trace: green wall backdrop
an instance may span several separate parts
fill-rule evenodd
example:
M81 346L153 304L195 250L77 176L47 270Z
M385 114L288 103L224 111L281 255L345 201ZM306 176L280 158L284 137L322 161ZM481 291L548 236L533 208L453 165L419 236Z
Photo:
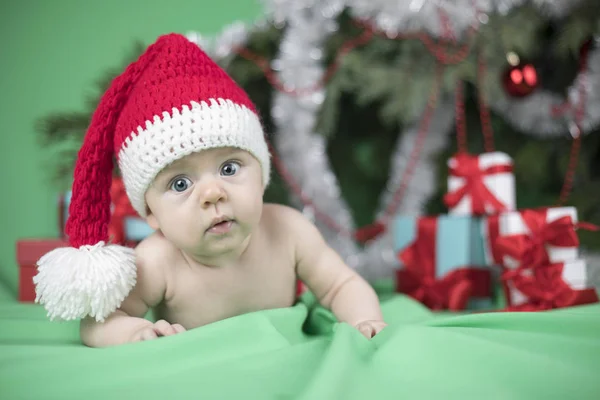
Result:
M262 8L258 0L222 0L218 1L180 0L109 0L97 1L75 0L8 0L0 3L0 180L0 284L6 285L17 296L17 266L15 254L16 239L30 237L56 237L58 233L57 189L49 183L45 171L51 154L40 147L37 141L34 124L37 119L50 113L81 110L87 93L94 93L96 80L108 69L120 66L131 51L136 40L148 45L162 33L195 31L205 34L216 34L223 26L238 20L250 22L260 15Z

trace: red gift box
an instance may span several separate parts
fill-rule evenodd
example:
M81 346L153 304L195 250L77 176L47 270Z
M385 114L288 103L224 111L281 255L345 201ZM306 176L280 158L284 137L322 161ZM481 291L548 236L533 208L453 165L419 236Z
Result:
M37 272L36 264L41 257L52 250L62 247L68 247L69 243L65 240L61 239L23 239L16 242L16 256L19 267L19 277L18 300L21 302L34 302L36 297L33 279Z

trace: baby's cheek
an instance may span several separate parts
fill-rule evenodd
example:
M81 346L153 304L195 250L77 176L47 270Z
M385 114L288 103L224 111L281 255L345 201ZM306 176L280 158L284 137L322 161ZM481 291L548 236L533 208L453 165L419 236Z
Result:
M178 210L164 217L162 221L164 233L168 233L173 239L179 242L185 242L197 240L199 233L202 229L201 220L199 216L192 215L188 212L184 212L183 210Z
M263 205L262 198L256 198L256 197L246 203L246 212L248 220L252 225L258 224L261 218Z
M184 227L182 223L173 233L173 240L179 247L186 248L195 247L202 240L202 236L200 227L196 226L197 227L190 226L189 222Z

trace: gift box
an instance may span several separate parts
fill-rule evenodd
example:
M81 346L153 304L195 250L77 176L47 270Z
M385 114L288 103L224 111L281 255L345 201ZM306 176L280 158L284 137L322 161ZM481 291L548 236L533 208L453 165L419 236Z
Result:
M397 291L408 294L433 309L447 309L452 310L493 308L493 286L491 270L485 263L480 221L474 218L466 216L457 216L442 215L433 217L398 216L393 220L394 249L400 262L400 267L397 272Z
M47 253L57 248L70 246L68 242L62 239L23 239L16 242L16 256L19 269L18 301L23 302L34 302L36 297L35 290L35 286L33 282L33 278L37 273L37 263L40 258Z
M507 311L538 311L594 303L599 302L596 290L587 279L587 266L584 260L578 259L569 261L540 266L533 270L524 270L518 273L514 273L515 270L509 270L503 274L503 283L508 307Z
M145 220L139 217L126 217L124 220L124 236L127 241L138 242L138 243L153 233L154 231L147 223Z
M577 223L577 210L573 207L557 207L553 208L530 209L503 213L499 216L498 224L499 234L493 245L496 249L496 254L501 255L501 262L504 267L513 269L518 268L533 268L537 266L576 260L579 255L579 243L576 228L580 226L586 227Z
M451 215L472 215L479 216L496 214L503 211L508 211L516 209L515 182L513 172L513 161L507 154L500 152L491 152L478 155L471 155L464 153L460 153L448 160L449 173L448 178L448 192L444 197L444 202L448 208Z
M483 243L485 261L486 265L494 267L501 267L503 260L503 253L497 245L497 241L500 235L500 230L499 223L501 213L493 215L482 217L480 221Z

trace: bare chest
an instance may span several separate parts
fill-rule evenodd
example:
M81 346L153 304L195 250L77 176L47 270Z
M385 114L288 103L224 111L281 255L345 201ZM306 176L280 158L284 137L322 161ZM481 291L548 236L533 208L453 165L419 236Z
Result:
M171 297L165 301L159 310L162 317L173 323L179 323L188 329L204 325L237 315L260 310L287 307L291 306L295 300L296 282L294 261L287 257L274 255L259 262L254 262L234 268L213 269L207 268L193 270L188 267L178 268L177 272L169 282Z

